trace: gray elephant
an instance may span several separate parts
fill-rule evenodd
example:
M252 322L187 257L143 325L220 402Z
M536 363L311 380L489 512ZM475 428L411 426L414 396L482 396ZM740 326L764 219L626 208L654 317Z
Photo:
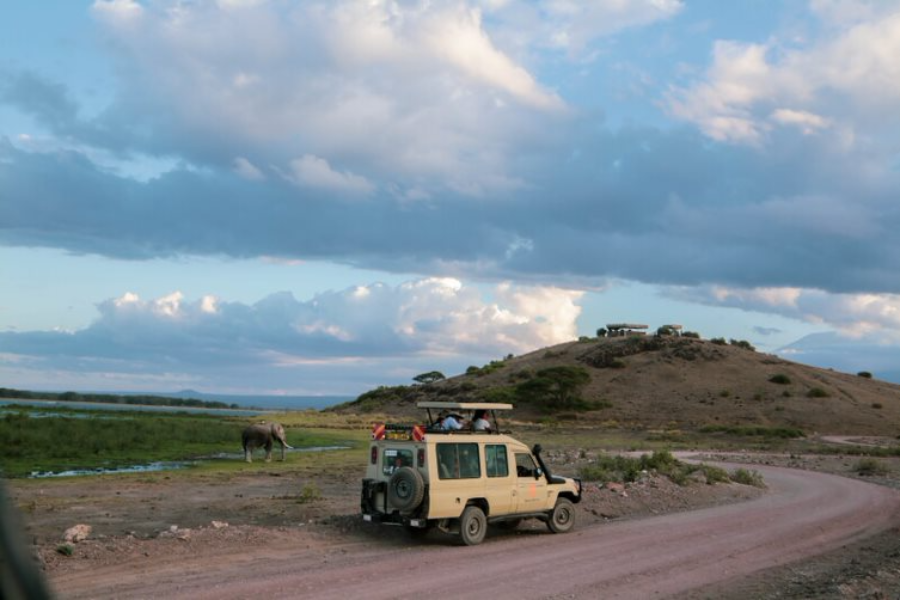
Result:
M282 425L278 423L260 423L251 425L244 429L242 436L242 441L246 462L252 462L252 453L255 448L264 447L266 451L265 458L266 462L270 462L274 442L277 441L281 446L281 461L285 460L285 448L293 449L293 447L287 444L284 429Z

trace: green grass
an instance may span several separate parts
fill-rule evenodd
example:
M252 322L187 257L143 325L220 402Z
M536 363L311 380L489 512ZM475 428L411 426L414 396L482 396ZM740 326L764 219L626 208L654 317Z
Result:
M242 460L241 431L251 420L213 415L197 415L111 411L60 411L46 412L47 416L31 416L30 411L7 412L0 417L0 468L7 477L23 477L35 472L56 472L75 469L111 468L146 464L158 461L201 461L201 466L207 466L216 455L229 454ZM368 436L369 424L355 423L350 430L311 429L302 425L302 412L300 416L272 415L269 420L278 420L286 425L288 443L298 448L342 445L359 448ZM232 463L225 469L252 467L241 460L219 460L218 463ZM273 466L281 453L277 445L273 452ZM263 453L257 450L253 461L262 461Z

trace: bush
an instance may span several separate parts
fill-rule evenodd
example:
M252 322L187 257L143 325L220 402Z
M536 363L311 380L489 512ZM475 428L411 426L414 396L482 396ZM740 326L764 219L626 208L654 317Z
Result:
M310 482L305 484L296 501L300 504L304 504L315 501L320 500L322 497L321 491L315 483Z
M710 342L717 345L727 345L727 341L723 338L711 338Z
M74 547L69 544L62 544L56 547L56 552L64 556L71 557L74 553Z
M883 407L882 403L877 402L872 404L872 408L877 409L882 409Z
M682 333L682 337L696 339L700 339L701 335L697 332L690 331L686 331Z
M787 375L783 374L776 374L770 377L768 381L776 384L783 385L787 385L791 383L791 379Z
M862 371L857 373L857 376L864 378L871 379L873 376L871 372L866 371Z
M730 342L731 345L734 346L752 351L755 351L755 347L751 345L748 341L744 340L739 340L731 339Z
M704 464L700 464L698 470L704 474L707 484L712 485L719 483L726 483L730 481L728 473L725 469L718 467Z
M739 468L731 473L730 478L732 482L762 488L766 487L762 476L757 471Z
M817 388L811 388L807 393L807 397L812 398L823 398L831 396L827 391L821 388L815 387Z
M858 474L862 476L885 476L888 474L888 470L884 465L874 458L863 458L857 462L853 470Z
M734 435L752 437L763 437L784 439L801 438L806 437L801 429L788 427L739 426L713 425L708 425L700 428L701 433L724 433Z

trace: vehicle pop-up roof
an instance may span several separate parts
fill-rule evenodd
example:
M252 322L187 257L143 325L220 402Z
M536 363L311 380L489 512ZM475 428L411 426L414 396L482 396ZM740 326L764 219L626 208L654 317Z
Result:
M483 410L492 415L495 421L495 431L499 432L499 423L497 423L497 411L512 410L514 405L505 403L471 402L452 402L430 401L417 402L417 407L426 409L428 416L429 427L433 426L436 421L432 414L432 410L437 410L439 414L444 411L452 415L457 411L470 411L473 413L480 410Z

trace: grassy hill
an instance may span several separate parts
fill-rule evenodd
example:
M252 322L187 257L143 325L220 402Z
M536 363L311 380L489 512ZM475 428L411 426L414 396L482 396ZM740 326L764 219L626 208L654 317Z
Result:
M757 352L746 344L672 336L639 336L573 341L479 367L471 367L467 373L425 385L386 387L368 392L352 402L333 408L337 411L378 412L399 417L420 414L414 404L424 400L513 402L517 419L573 421L641 429L699 429L705 427L756 427L800 429L807 434L897 435L900 422L900 386L867 377L808 366Z

